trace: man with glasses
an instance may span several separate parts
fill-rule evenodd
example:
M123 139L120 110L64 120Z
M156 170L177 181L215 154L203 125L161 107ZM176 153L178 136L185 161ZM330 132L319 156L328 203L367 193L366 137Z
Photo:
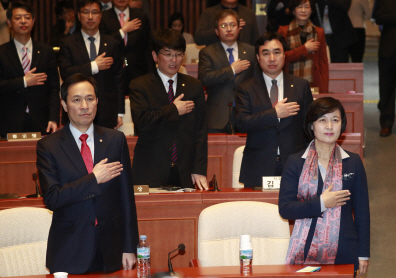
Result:
M194 38L197 45L205 45L207 46L214 43L218 41L219 39L215 32L215 29L213 25L217 14L222 10L227 9L231 9L235 11L239 16L240 24L239 22L240 35L239 40L250 45L254 45L256 40L259 36L258 26L255 14L253 10L248 8L244 5L238 4L238 0L222 0L219 4L204 10L201 15L198 23Z
M7 22L14 34L14 39L0 46L0 136L5 137L7 133L22 132L39 132L46 134L56 131L59 120L59 111L60 107L59 92L59 78L56 65L56 59L52 48L45 44L37 41L33 41L31 37L31 32L34 25L35 19L32 7L26 3L20 2L14 2L7 11Z
M202 83L196 79L178 72L187 46L183 37L178 31L168 29L158 31L154 37L152 56L158 67L156 71L132 80L130 87L130 98L132 118L134 123L140 131L138 140L135 148L132 168L133 184L138 185L148 185L152 187L157 187L169 185L187 188L197 185L199 189L208 189L206 177L207 163L207 126L204 93Z
M123 78L122 67L123 63L122 52L122 46L119 41L99 31L99 26L102 15L102 6L98 0L83 0L78 3L78 17L81 23L82 28L80 33L74 34L62 40L60 44L60 51L58 61L61 76L63 80L76 73L82 73L87 76L91 76L95 79L98 89L98 109L95 121L95 124L109 128L118 129L123 123L122 118L125 112L125 99L126 87ZM68 116L64 112L63 116Z
M213 44L202 49L199 54L199 64L198 77L203 83L207 90L208 128L209 133L235 133L234 114L233 106L235 102L236 86L245 80L253 76L253 71L255 60L254 47L245 43L237 41L239 33L239 17L235 11L230 9L223 10L216 16L215 23L216 27L215 31L220 41Z

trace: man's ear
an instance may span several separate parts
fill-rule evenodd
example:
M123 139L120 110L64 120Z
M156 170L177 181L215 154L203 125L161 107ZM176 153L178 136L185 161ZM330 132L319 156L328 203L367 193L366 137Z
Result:
M218 28L215 28L215 32L218 37L219 35L219 33Z
M154 51L152 51L153 60L157 63L158 61L158 57L156 52Z
M65 112L69 112L67 110L67 105L65 101L63 100L61 100L61 104Z

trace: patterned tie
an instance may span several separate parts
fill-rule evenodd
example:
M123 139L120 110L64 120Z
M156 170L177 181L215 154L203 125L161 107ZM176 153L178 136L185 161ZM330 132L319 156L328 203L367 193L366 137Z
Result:
M173 82L175 82L171 79L168 80L169 85L168 96L169 103L173 103L174 99ZM171 160L174 163L178 162L177 161L177 153L176 144L174 140L173 144Z
M272 106L273 107L275 107L278 101L278 89L277 82L274 78L272 81L271 79L272 84L271 91L270 90L270 95Z
M88 40L90 40L90 60L93 61L95 60L97 56L95 42L94 44L95 38L93 37L88 37Z
M123 27L125 22L124 19L125 13L121 13L119 14L120 18L120 22L121 28ZM127 34L125 34L124 39L124 44L127 45Z
M91 151L89 147L86 142L88 135L86 134L82 134L79 138L82 143L81 148L81 154L88 172L89 174L92 173L93 167L93 163Z
M233 50L233 48L228 48L227 50L229 53L229 62L230 66L234 61Z
M30 69L30 60L27 52L28 48L27 47L23 47L22 50L23 50L22 57L22 65L25 75Z

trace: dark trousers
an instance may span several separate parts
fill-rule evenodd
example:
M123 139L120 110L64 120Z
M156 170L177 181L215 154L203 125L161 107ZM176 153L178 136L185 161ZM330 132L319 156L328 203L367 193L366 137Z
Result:
M378 104L378 107L380 111L380 122L381 128L387 128L391 129L394 123L395 117L395 110L396 76L396 52L390 57L379 57L378 65L379 69L379 84L380 100Z
M283 164L280 158L280 156L278 156L276 162L275 167L275 171L273 176L282 176L283 168ZM245 183L244 186L246 188L262 187L262 185L252 184Z
M348 46L344 46L340 47L338 44L334 35L326 35L326 42L329 47L331 63L347 63L349 62L348 51Z
M353 63L362 63L365 49L366 35L365 28L354 28L356 34L358 38L358 40L353 44L349 46L348 51Z
M95 243L93 255L89 268L87 272L87 273L92 272L107 271L100 248L99 235L99 231L98 227L95 227Z

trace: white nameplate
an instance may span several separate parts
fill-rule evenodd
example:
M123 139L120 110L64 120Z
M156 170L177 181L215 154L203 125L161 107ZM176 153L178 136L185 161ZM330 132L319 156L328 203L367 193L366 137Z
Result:
M281 176L263 176L262 179L263 181L262 186L263 184L263 189L279 189L280 187Z

